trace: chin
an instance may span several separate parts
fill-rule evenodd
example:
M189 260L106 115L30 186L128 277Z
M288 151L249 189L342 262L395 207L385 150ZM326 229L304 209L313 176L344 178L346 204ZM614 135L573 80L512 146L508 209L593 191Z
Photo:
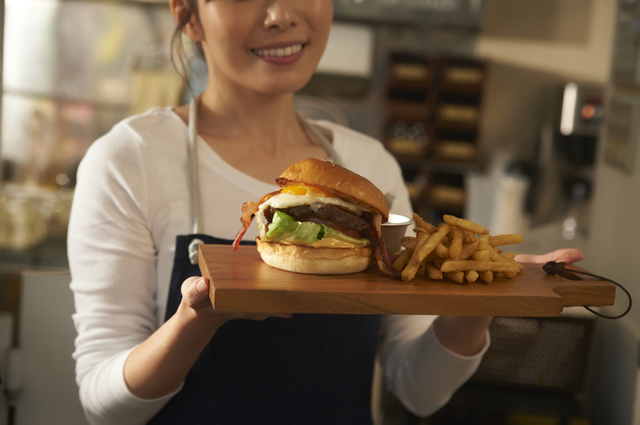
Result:
M280 76L273 81L269 81L262 84L256 90L264 94L274 96L292 94L304 88L310 79L310 77L305 79L303 78L297 77Z

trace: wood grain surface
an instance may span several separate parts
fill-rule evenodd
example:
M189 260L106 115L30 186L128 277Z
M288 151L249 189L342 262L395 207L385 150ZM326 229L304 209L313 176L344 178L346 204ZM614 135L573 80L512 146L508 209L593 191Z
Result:
M254 246L240 246L235 253L229 245L201 245L199 263L202 274L211 280L210 297L215 309L221 311L352 314L426 314L549 317L559 316L564 306L609 306L614 304L616 287L608 282L587 277L582 281L570 281L558 276L548 276L542 269L542 264L526 264L526 268L513 279L508 279L497 273L494 282L487 284L482 282L458 284L445 280L436 281L421 277L405 282L384 276L374 264L362 273L346 275L312 275L293 273L273 268L265 264Z

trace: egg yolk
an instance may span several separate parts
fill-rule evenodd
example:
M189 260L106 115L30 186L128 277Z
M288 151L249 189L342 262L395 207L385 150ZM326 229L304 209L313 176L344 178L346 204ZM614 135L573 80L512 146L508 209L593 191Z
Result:
M317 197L321 196L326 197L336 197L331 193L322 189L314 186L298 185L290 185L282 189L282 193L287 193L295 195L299 195L313 197Z

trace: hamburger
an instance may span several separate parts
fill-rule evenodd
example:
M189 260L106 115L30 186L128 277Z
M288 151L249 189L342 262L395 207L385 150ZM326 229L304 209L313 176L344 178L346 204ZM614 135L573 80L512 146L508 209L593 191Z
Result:
M282 189L265 195L257 202L245 202L242 207L242 226L235 239L232 249L236 250L245 232L255 217L260 234L256 239L257 249L265 263L273 267L294 272L312 274L340 274L355 273L365 270L369 265L373 255L377 259L380 270L390 275L394 273L381 231L381 224L387 221L389 214L388 203L383 193L367 179L330 161L314 159L305 159L288 167L276 181Z

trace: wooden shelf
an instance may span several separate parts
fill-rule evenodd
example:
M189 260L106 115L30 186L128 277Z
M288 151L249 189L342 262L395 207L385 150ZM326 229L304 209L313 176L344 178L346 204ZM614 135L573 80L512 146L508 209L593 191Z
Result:
M431 106L427 103L423 102L414 102L395 100L389 100L387 103L387 122L396 122L400 121L408 123L424 123L429 119L432 112Z
M480 123L482 116L482 105L483 87L486 74L486 62L474 58L404 54L391 54L389 64L387 112L385 126L387 137L394 138L394 123L423 123L428 141L426 149L418 148L414 152L410 151L411 146L386 140L384 145L396 156L404 172L421 173L444 172L462 174L478 168L480 157ZM446 210L460 214L464 211L464 199L453 202L433 201L432 188L429 181L420 197L421 207Z

